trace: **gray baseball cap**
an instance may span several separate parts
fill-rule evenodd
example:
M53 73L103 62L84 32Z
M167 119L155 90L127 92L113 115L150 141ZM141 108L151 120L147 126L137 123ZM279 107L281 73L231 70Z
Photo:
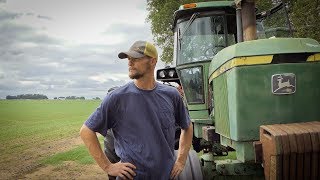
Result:
M147 56L158 59L158 54L156 49L154 45L152 43L145 41L137 41L130 47L129 51L124 52L120 52L118 55L119 58L122 59L128 58L128 56L135 58L141 58L145 56Z

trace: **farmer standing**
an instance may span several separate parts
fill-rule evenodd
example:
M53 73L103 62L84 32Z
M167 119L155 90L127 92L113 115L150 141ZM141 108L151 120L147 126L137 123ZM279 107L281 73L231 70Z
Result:
M127 52L122 52L117 55L121 59L128 59L129 77L134 80L125 85L114 90L105 97L100 106L91 115L81 128L80 133L81 137L88 149L90 153L101 168L109 175L125 179L165 179L176 178L183 170L192 141L193 129L189 116L182 99L176 88L161 84L155 81L154 72L158 57L157 51L154 45L145 41L136 41ZM105 136L108 129L112 129L115 139L115 151L121 160L116 163L111 163L102 150L96 135L97 132ZM174 144L176 124L181 127L181 132L177 160L174 156Z

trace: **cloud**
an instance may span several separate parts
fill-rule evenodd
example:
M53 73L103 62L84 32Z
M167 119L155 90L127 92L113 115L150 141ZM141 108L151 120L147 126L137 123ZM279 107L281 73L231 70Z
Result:
M117 56L120 51L127 50L135 40L145 40L152 41L150 25L145 23L145 0L138 0L128 1L124 4L117 1L98 1L94 0L82 2L78 1L72 1L18 0L6 1L5 10L0 8L0 98L10 95L37 93L45 94L50 98L62 96L83 96L87 98L98 97L103 98L106 94L108 89L115 86L121 86L129 81L127 64L127 60L120 60Z
M113 24L104 32L102 33L105 35L123 35L127 43L130 41L135 41L139 39L144 40L152 41L150 26L146 25L138 25L120 24Z
M5 74L2 72L0 72L0 79L4 79L5 78Z
M4 46L8 47L17 46L13 48L19 48L21 45L23 49L26 45L37 44L54 44L56 45L61 43L60 40L56 39L57 38L49 37L48 35L37 32L37 30L29 26L17 24L12 22L3 21L2 23L0 20L0 47L4 47Z
M41 19L50 20L54 20L50 17L46 16L38 15L37 18Z
M19 17L23 14L18 13L14 13L6 11L2 9L0 9L0 21L11 20Z

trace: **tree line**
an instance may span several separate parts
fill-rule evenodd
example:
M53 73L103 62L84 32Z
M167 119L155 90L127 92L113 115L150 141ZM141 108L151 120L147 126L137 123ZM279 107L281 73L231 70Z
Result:
M85 100L85 97L81 96L82 97L72 96L69 96L65 97L54 97L54 99L60 99L73 100Z
M33 99L37 100L44 99L49 99L46 95L40 94L22 94L18 95L15 95L17 96L11 95L7 95L6 98L7 100L24 99ZM65 97L54 97L54 99L58 99L73 100L85 100L85 97L83 96L79 97L75 96L69 96ZM98 97L96 97L92 99L96 100L100 100L100 98Z
M41 94L23 94L19 95L15 95L17 96L10 95L6 96L6 99L10 100L11 99L47 99L49 98L45 95Z

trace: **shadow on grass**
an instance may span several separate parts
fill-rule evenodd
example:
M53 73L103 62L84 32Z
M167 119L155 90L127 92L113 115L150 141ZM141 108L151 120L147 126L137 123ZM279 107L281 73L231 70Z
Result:
M81 145L71 150L64 152L58 153L49 157L45 158L46 159L41 160L41 164L49 164L54 165L61 164L66 161L73 161L82 164L92 164L95 162L88 152L86 147L83 145Z
M73 161L83 165L94 164L95 162L94 160L89 153L85 145L83 144L84 145L80 145L70 150L64 152L60 152L51 156L45 158L40 161L41 164L46 165L50 164L51 165L57 165L62 164L66 161ZM103 150L103 148L104 136L98 135L98 139Z

